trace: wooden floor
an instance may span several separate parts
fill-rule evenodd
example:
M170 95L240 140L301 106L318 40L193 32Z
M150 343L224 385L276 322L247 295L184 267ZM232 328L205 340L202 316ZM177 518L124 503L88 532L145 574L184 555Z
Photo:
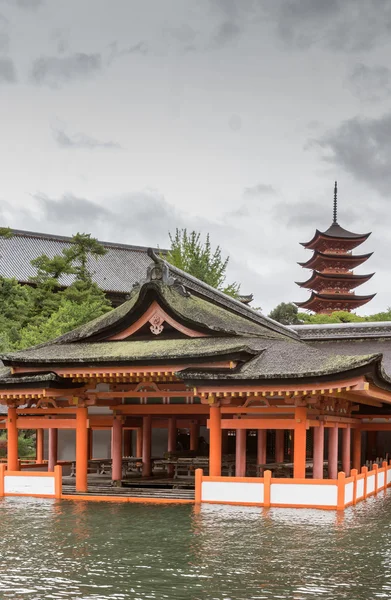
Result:
M154 499L187 500L194 500L194 481L190 480L186 480L153 478L136 478L129 480L124 480L122 487L112 486L110 479L105 476L89 475L88 480L88 492L78 493L75 488L75 477L63 477L63 487L62 494L68 496L79 496L120 497Z

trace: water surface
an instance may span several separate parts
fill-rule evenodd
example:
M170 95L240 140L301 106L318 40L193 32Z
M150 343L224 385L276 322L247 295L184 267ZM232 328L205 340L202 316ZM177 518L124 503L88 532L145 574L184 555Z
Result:
M191 505L153 505L97 503L12 498L0 499L0 599L48 599L79 600L148 599L214 600L291 599L297 600L320 599L368 600L391 597L391 492L349 508L342 517L331 511L239 508L213 505L203 507L198 511Z

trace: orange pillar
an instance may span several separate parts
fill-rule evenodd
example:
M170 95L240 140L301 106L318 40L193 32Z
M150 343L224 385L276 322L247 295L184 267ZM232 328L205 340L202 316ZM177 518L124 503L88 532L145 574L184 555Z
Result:
M246 473L246 452L247 430L245 429L236 429L236 448L235 471L235 477L245 477Z
M306 466L306 443L307 411L307 407L295 407L295 424L294 447L294 472L293 474L294 478L305 478Z
M142 448L143 442L143 431L142 427L138 427L137 429L136 440L136 458L142 458L143 452Z
M123 429L124 445L124 456L129 458L132 454L132 430L126 429L124 431Z
M318 427L314 427L313 432L313 479L323 479L324 461L324 422L320 421Z
M275 445L275 462L280 463L284 461L284 430L280 429L282 430L276 430Z
M175 417L169 417L168 422L168 442L167 449L169 453L175 452L176 448L177 429L176 425L176 421ZM174 477L174 465L169 465L167 471L168 477Z
M54 428L50 428L48 436L48 471L54 472L54 468L57 464L58 446L58 429Z
M17 417L16 408L8 408L7 427L7 469L10 471L15 471L19 470L18 453L18 440L17 421Z
M351 462L351 429L349 425L346 428L342 430L342 472L343 470L348 478L350 476Z
M328 428L329 439L328 442L328 473L329 479L337 479L338 473L338 427L336 426L334 427Z
M78 407L76 413L76 492L87 492L88 490L87 476L88 470L88 409L83 407Z
M36 463L39 464L43 464L44 458L44 430L42 429L37 429L36 432Z
M114 417L113 421L112 432L112 481L115 482L120 483L122 479L122 423L120 418Z
M361 460L362 448L362 433L359 428L355 428L353 431L353 468L358 470L360 473L362 458Z
M152 419L151 415L143 416L143 423L142 452L142 460L143 458L142 475L145 477L149 477L152 475L151 462L151 451L152 423Z
M257 463L260 464L266 464L266 452L267 434L267 430L264 430L260 429L257 433Z
M221 413L220 406L210 406L209 433L210 433L209 456L209 472L210 476L221 476L221 461L222 455L221 448L222 444L221 421Z
M198 449L199 437L199 424L196 420L191 422L190 431L190 450L193 451L197 451Z

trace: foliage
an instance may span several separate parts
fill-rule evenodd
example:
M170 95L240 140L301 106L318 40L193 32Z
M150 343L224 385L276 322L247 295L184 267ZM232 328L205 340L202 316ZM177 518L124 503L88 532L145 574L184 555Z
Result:
M240 290L240 285L235 282L227 285L225 285L227 267L229 262L229 257L223 259L220 246L217 246L213 252L208 233L204 243L201 239L201 234L194 231L188 233L186 229L176 229L175 235L169 234L171 247L165 259L171 264L197 278L211 286L235 298L239 296Z
M32 286L18 284L16 280L0 278L0 352L18 350L53 339L107 312L112 307L104 294L92 280L91 274L88 270L89 257L92 256L97 259L107 252L94 238L87 234L77 234L71 239L75 242L60 255L50 258L44 254L31 262L37 269L37 275L31 279ZM76 280L67 289L61 289L59 279L65 274L74 274Z
M296 305L292 303L286 303L282 302L270 312L269 317L285 325L299 324L301 322L298 316L298 309Z
M35 457L35 439L23 433L19 433L18 438L18 454L19 458L30 458ZM0 435L0 457L3 458L7 456L7 436L5 432Z

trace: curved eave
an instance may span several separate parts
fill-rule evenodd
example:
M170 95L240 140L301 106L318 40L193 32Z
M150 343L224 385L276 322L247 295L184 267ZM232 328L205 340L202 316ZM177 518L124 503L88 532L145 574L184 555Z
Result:
M311 277L307 281L303 282L294 282L299 286L303 288L307 288L311 289L312 285L319 281L319 282L340 281L344 282L349 283L351 287L356 287L366 282L373 277L374 273L364 275L346 274L332 274L322 273L318 271L314 271Z
M313 291L311 295L307 301L301 302L294 302L298 307L310 310L312 310L311 306L317 303L323 303L334 302L339 305L341 301L349 303L353 305L352 308L360 306L368 302L376 296L376 294L367 295L359 296L354 295L330 294L319 294Z
M355 234L351 232L346 232L351 235L332 235L316 230L314 236L309 242L299 243L304 247L308 249L315 249L318 243L323 240L336 242L337 241L342 241L348 243L352 247L356 247L366 241L371 234L372 233L360 234ZM344 231L341 227L341 231Z
M367 260L372 256L373 252L362 255L352 255L332 254L328 254L315 250L313 255L308 261L304 262L297 263L304 268L313 268L314 264L318 260L326 260L332 263L337 261L341 262L342 260L348 264L348 268L353 268L356 266L358 266Z

